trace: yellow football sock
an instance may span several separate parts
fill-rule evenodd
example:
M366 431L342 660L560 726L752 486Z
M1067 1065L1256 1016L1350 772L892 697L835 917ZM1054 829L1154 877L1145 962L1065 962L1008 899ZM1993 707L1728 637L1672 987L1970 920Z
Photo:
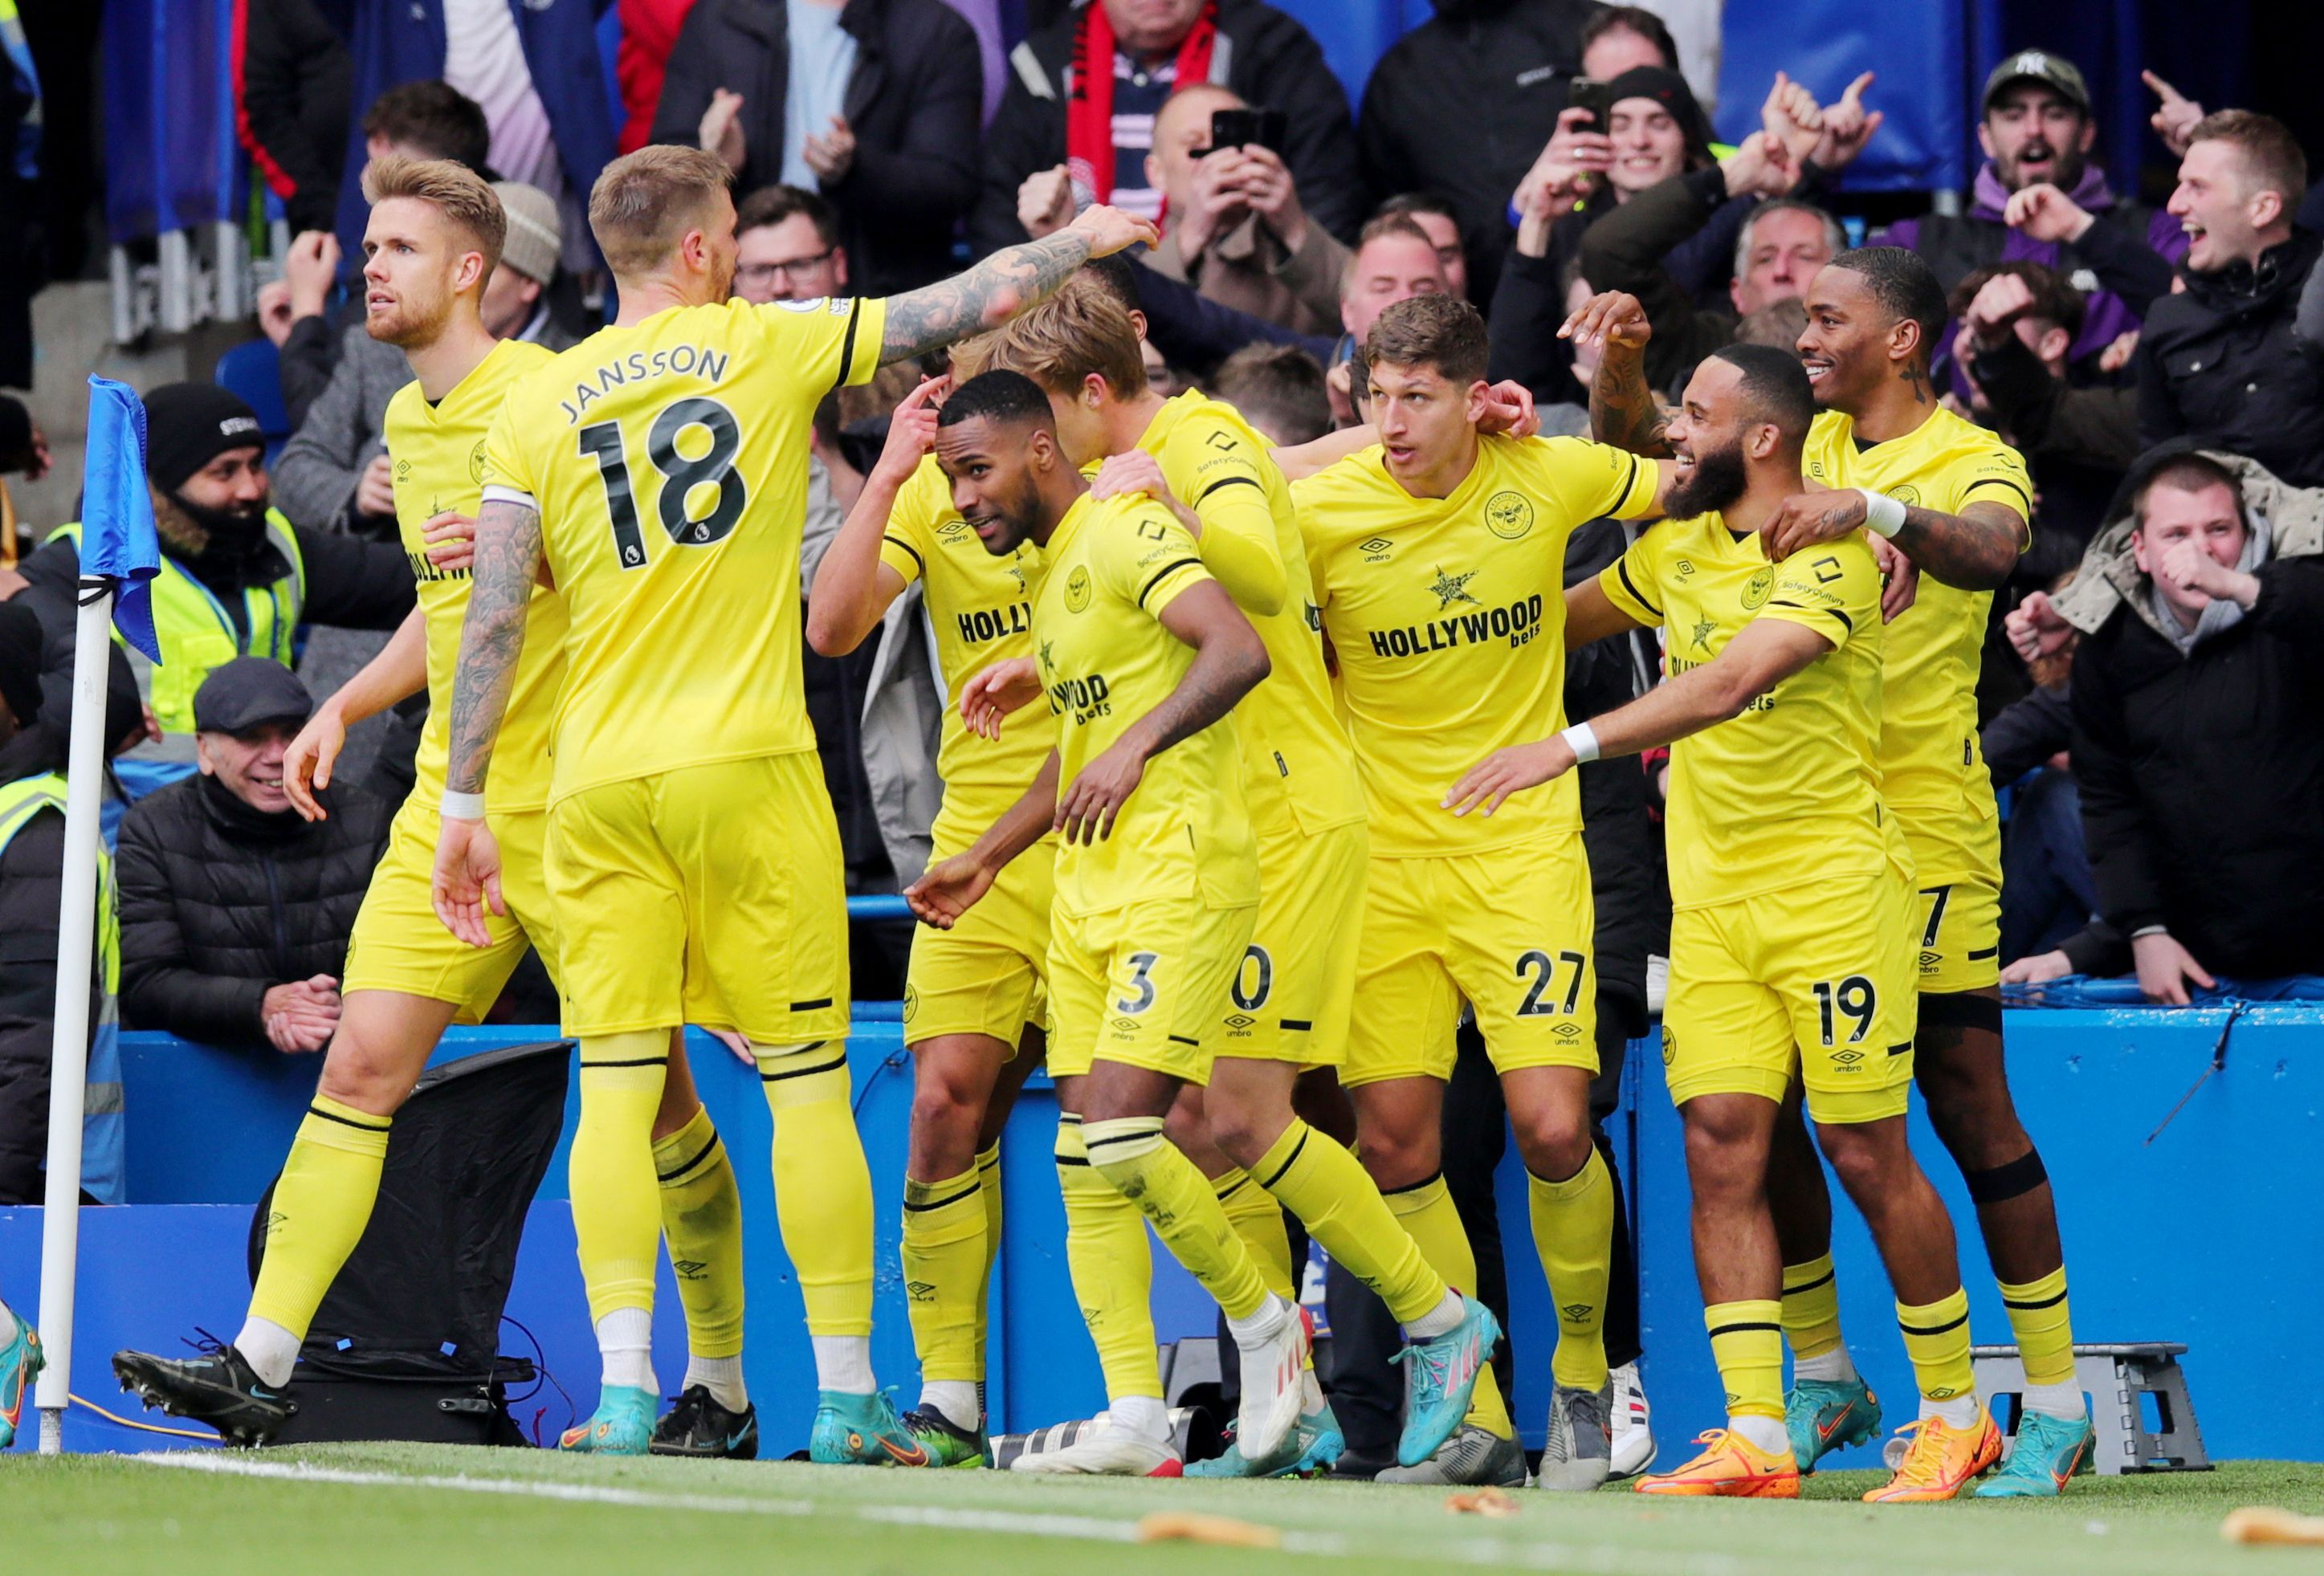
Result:
M779 1231L800 1286L810 1335L869 1336L872 1327L873 1265L872 1196L868 1166L853 1115L846 1052L843 1042L823 1041L798 1046L752 1046L773 1123L772 1171Z
M1779 1302L1761 1299L1729 1302L1706 1307L1704 1317L1716 1365L1723 1384L1728 1415L1781 1419L1785 1415L1783 1374L1783 1339Z
M1004 1217L999 1139L994 1144L975 1157L980 1198L985 1218L984 1257L978 1281L974 1331L974 1360L978 1384L982 1385L985 1372L991 1274L1001 1245Z
M986 1264L986 1214L978 1170L973 1166L965 1173L936 1182L905 1181L900 1257L914 1341L925 1381L975 1381L982 1376L977 1365L976 1315Z
M1829 1251L1811 1261L1782 1267L1782 1327L1795 1359L1812 1359L1838 1350L1842 1342L1835 1269Z
M1998 1289L2018 1346L2027 1381L2031 1386L2072 1383L2076 1376L2065 1273L2063 1266L2050 1274L2025 1284L1999 1283Z
M1259 1164L1256 1175L1268 1193L1295 1213L1328 1254L1379 1295L1400 1324L1421 1318L1443 1304L1447 1289L1444 1277L1433 1268L1354 1155L1332 1138L1296 1117Z
M697 1359L737 1358L742 1350L744 1307L742 1225L738 1191L731 1161L706 1109L698 1109L687 1124L654 1143L653 1157L659 1184L662 1228L686 1317L688 1354Z
M1609 1378L1602 1332L1610 1263L1614 1198L1612 1178L1601 1155L1592 1147L1582 1167L1563 1181L1549 1182L1528 1173L1528 1204L1533 1233L1558 1313L1560 1337L1553 1357L1553 1376L1559 1385L1595 1391L1604 1387Z
M1460 1217L1440 1173L1421 1184L1384 1194L1385 1200L1431 1267L1452 1288L1473 1288L1477 1281L1473 1252ZM1488 1365L1478 1376L1466 1421L1502 1439L1513 1438L1514 1426L1493 1370Z
M1266 1305L1268 1289L1250 1253L1228 1221L1207 1182L1187 1158L1166 1139L1162 1117L1141 1117L1084 1122L1083 1136L1093 1166L1139 1208L1161 1241L1232 1319L1250 1319Z
M1298 1299L1293 1286L1289 1240L1280 1204L1240 1168L1233 1168L1211 1180L1211 1185L1231 1226L1253 1258L1268 1290L1295 1302Z
M1924 1306L1896 1304L1896 1314L1920 1391L1924 1399L1940 1402L1975 1396L1970 1354L1969 1304L1965 1291L1958 1288L1947 1296Z
M659 1194L650 1134L665 1082L670 1036L664 1029L583 1037L580 1046L580 1113L569 1156L569 1192L578 1253L594 1322L623 1309L650 1310L653 1304L656 1254L660 1243Z
M302 1340L324 1295L362 1236L376 1200L392 1120L364 1112L318 1094L299 1128L272 1197L263 1257L249 1307L250 1315L279 1325Z
M1066 1253L1071 1282L1102 1365L1109 1400L1162 1396L1157 1349L1150 1306L1152 1261L1144 1217L1089 1161L1078 1115L1060 1114L1055 1153L1067 1226Z

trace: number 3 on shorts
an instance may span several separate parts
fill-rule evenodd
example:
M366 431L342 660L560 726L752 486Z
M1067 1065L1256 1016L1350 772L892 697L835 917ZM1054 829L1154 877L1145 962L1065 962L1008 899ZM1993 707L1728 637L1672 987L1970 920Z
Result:
M1127 984L1130 994L1116 1000L1116 1010L1131 1015L1140 1014L1151 1007L1157 999L1157 991L1150 977L1150 972L1159 960L1158 954L1149 952L1138 952L1129 956L1132 971Z
M1538 1016L1572 1015L1576 1011L1587 962L1585 955L1576 951L1561 951L1554 956L1541 950L1528 950L1517 958L1514 970L1518 980L1531 982L1515 1015L1520 1018ZM1553 989L1560 965L1571 971L1562 1000L1557 1000Z

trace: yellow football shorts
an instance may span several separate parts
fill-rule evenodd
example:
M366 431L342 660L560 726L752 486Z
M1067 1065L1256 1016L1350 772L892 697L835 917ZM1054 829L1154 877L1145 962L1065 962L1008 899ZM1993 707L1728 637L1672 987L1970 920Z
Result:
M1360 822L1309 834L1292 829L1259 837L1258 859L1261 895L1250 942L1231 983L1215 1044L1221 1056L1284 1061L1303 1066L1340 1065L1343 1061L1354 994L1369 852L1369 828Z
M1997 875L1982 871L1976 873L1917 877L1917 975L1919 991L1930 994L1966 992L1993 988L1998 984L2000 888ZM1926 854L1914 847L1916 864Z
M1594 908L1587 857L1579 833L1471 854L1370 860L1354 992L1365 1009L1353 1017L1342 1082L1348 1086L1404 1076L1449 1078L1455 1058L1454 1035L1464 998L1472 1009L1494 1066L1501 1073L1538 1066L1572 1066L1596 1074Z
M921 925L914 932L902 1009L905 1042L908 1046L950 1035L980 1035L1003 1041L1013 1056L1027 1025L1045 1025L1056 849L1055 839L1046 839L1004 866L991 887L948 931ZM935 860L958 851L939 848Z
M1907 880L1894 869L1877 877L1824 879L1723 904L1680 909L1674 915L1663 1050L1667 1085L1675 1104L1706 1094L1753 1093L1780 1102L1796 1074L1803 1083L1808 1112L1818 1122L1857 1123L1904 1114L1912 1083L1917 1002Z
M837 829L816 752L806 751L699 765L584 789L557 801L549 810L550 894L561 953L567 1033L578 1036L641 1031L689 1023L737 1029L757 1045L786 1045L842 1037L849 1022L849 969L843 859Z
M1047 1064L1052 1077L1081 1076L1101 1057L1204 1085L1222 1031L1222 1009L1250 940L1257 907L1213 908L1189 896L1159 898L1094 914L1074 916L1060 908L1054 917L1048 961L1052 1021Z
M432 909L431 885L439 821L432 793L426 804L415 792L394 816L386 852L374 870L350 936L341 990L393 991L454 1004L456 1022L476 1024L495 1002L529 945L538 947L553 980L562 981L546 869L548 812L540 810L490 816L487 824L500 848L506 916L484 915L493 944L479 949L454 936Z

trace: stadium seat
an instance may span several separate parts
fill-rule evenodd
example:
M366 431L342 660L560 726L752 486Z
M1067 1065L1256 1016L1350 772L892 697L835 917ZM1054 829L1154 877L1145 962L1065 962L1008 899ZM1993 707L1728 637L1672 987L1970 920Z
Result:
M266 442L265 461L271 466L290 435L290 424L281 392L279 352L272 341L262 336L235 346L218 359L213 381L247 401L259 419Z

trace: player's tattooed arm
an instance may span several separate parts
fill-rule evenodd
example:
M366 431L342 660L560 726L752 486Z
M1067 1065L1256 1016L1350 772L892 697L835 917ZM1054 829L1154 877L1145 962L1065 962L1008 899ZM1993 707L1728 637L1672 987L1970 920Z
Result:
M1597 295L1570 316L1558 333L1580 348L1597 347L1600 357L1591 382L1590 407L1593 436L1598 441L1648 457L1665 458L1674 454L1665 435L1669 418L1646 382L1643 355L1653 333L1644 309L1635 297L1616 290Z
M1890 538L1895 547L1932 578L1958 588L1973 591L1995 589L2006 581L2032 539L2026 518L2015 508L1996 501L1981 500L1966 504L1958 515L1908 504L1904 525ZM1803 493L1786 499L1760 528L1766 556L1777 562L1802 549L1837 539L1864 526L1868 502L1856 488Z
M881 360L883 364L944 347L964 338L998 327L1054 291L1086 261L1118 252L1136 244L1158 244L1158 231L1151 222L1102 205L1084 210L1070 225L1038 240L1000 250L959 275L888 299Z
M453 683L447 788L456 792L483 792L494 745L512 689L525 636L528 608L543 556L541 521L536 507L491 499L480 509L470 593Z
M1132 723L1107 750L1087 764L1057 799L1055 823L1068 843L1092 843L1109 835L1120 810L1138 787L1147 761L1223 718L1272 669L1266 648L1252 625L1217 582L1204 579L1178 592L1157 617L1169 632L1195 650L1194 661L1172 692Z

